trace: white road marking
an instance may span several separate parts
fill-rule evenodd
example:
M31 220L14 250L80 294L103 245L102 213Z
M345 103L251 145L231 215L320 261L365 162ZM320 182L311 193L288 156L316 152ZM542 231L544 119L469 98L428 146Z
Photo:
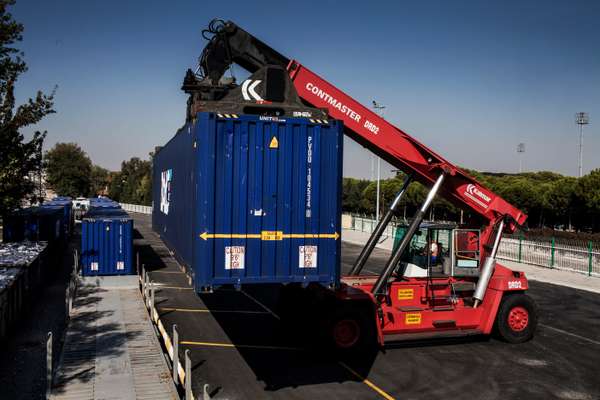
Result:
M543 327L560 333L580 339L589 342L593 344L600 345L600 342L592 339L575 334L561 329L556 328L543 324L538 324Z
M241 290L241 294L242 293L261 307L269 313L278 320L280 320L280 317L274 312L262 303L249 294L243 290Z

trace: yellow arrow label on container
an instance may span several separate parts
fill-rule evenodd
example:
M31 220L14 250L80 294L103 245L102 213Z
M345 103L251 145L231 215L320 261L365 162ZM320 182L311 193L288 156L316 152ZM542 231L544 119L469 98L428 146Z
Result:
M273 137L269 145L269 148L273 149L277 149L278 147L278 141L276 136L273 136Z
M331 239L338 240L340 236L338 232L330 233L325 233L313 234L309 233L293 234L285 234L281 231L261 231L261 234L213 234L205 232L198 236L204 240L213 239L260 239L266 241L279 241L285 239Z
M230 239L234 238L241 239L261 238L261 234L211 234L207 232L205 232L199 235L203 240L214 239Z

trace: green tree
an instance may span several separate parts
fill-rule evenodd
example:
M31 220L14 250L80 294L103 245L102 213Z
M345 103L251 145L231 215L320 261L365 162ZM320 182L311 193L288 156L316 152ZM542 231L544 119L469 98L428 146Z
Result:
M24 54L13 46L22 39L23 25L15 21L7 9L14 4L14 0L0 0L0 215L3 215L22 204L23 200L35 201L34 189L35 185L33 177L41 172L42 152L42 147L46 132L35 131L30 141L26 141L21 133L22 128L38 123L44 117L53 112L53 100L54 92L48 96L39 91L34 99L29 99L26 103L16 107L14 94L15 84L18 77L27 70L26 64L22 58Z
M99 195L104 193L109 184L110 180L110 172L106 169L96 165L93 165L91 170L90 179L90 196L95 197Z
M109 188L109 197L116 201L135 204L150 205L152 200L152 166L151 161L143 160L135 157L127 161L122 161L121 170L113 175L111 181Z
M577 183L577 179L572 177L562 177L562 178L553 183L547 194L547 202L552 221L553 226L561 224L565 226L571 227L575 210L575 190Z
M579 218L579 228L590 229L594 232L600 231L600 169L595 169L588 174L580 178L577 183L575 190L576 202L581 210Z
M52 149L46 152L44 162L47 184L59 195L75 197L82 196L86 196L90 191L92 167L91 161L85 152L75 143L57 143Z

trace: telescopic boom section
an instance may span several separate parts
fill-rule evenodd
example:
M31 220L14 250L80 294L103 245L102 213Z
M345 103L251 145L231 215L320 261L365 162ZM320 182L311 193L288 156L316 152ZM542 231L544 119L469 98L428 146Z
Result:
M432 186L442 171L448 175L441 190L445 197L460 207L467 207L488 221L490 226L503 217L508 216L513 223L507 224L507 230L511 232L517 228L514 222L521 226L528 217L524 213L481 185L473 178L415 139L382 118L293 59L288 65L288 72L300 97L313 106L327 109L332 117L344 121L346 134L388 162L406 173L413 174L415 179L428 186Z

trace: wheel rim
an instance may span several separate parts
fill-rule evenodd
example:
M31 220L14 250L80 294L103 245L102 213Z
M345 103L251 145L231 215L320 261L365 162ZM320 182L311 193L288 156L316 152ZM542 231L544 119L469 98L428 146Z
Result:
M524 330L528 326L529 318L529 313L524 307L518 306L511 309L508 316L508 322L509 326L512 330L516 332L520 332Z
M345 319L337 322L334 327L333 332L333 336L336 346L343 348L349 348L353 346L358 342L360 335L360 328L358 324L355 320L349 319Z

